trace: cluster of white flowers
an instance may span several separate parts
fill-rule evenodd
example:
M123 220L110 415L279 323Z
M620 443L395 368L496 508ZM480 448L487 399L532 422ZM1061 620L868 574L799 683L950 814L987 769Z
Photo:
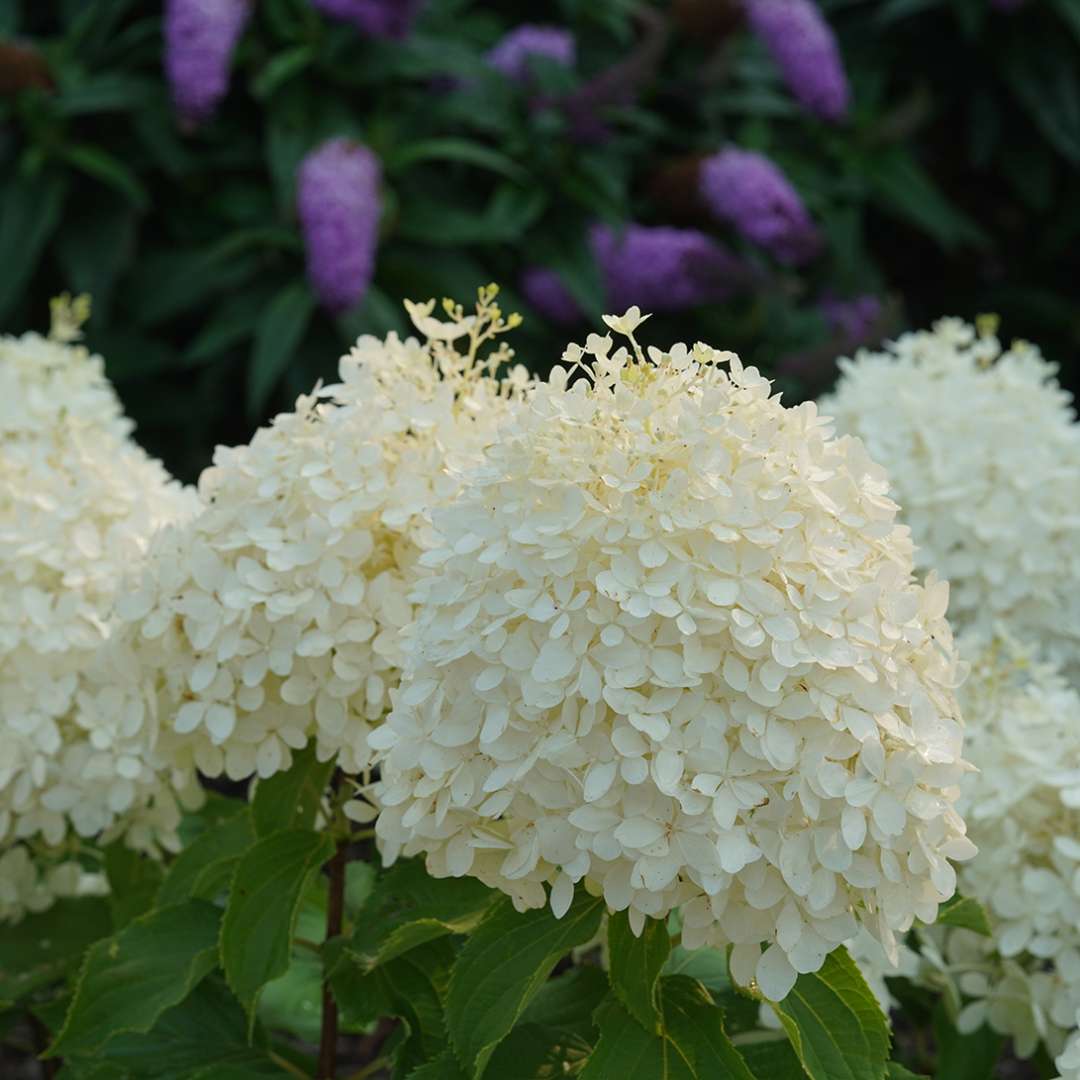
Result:
M1059 1073L1057 1080L1080 1080L1080 1012L1075 1018L1074 1029L1068 1038L1062 1052L1055 1060Z
M513 413L453 504L433 514L440 547L421 557L434 575L421 582L417 626L408 643L408 666L388 721L369 737L381 760L377 833L385 858L423 852L435 876L471 874L511 895L518 906L567 910L577 882L641 925L680 906L686 945L733 943L732 973L776 1001L862 924L892 953L895 933L933 916L956 886L952 860L974 853L953 805L962 772L962 733L953 692L958 674L942 582L914 583L910 532L897 524L885 477L856 439L834 439L812 403L785 409L758 371L702 344L642 355L632 337L640 315L634 309L607 325L630 336L633 353L593 334Z
M962 647L974 665L960 695L967 722L966 754L979 770L964 780L960 805L980 855L960 870L960 892L985 904L994 930L992 940L961 929L933 930L923 950L937 978L948 978L968 1002L957 1019L962 1031L976 1030L985 1020L997 1031L1013 1037L1019 1055L1029 1056L1040 1042L1057 1054L1080 1009L1080 694L1066 683L1058 668L1003 635L986 644L965 638Z
M88 872L77 860L61 857L53 858L49 852L39 853L20 843L0 853L0 922L17 921L25 915L47 910L57 898L104 894L108 890L104 874Z
M836 418L839 431L861 436L874 460L884 466L917 546L916 564L936 571L951 583L953 620L989 632L1003 618L1014 633L1075 662L1080 644L1080 433L1067 395L1054 380L1055 366L1044 360L1034 346L1019 341L1003 352L990 319L977 328L956 319L942 319L929 331L904 334L883 353L860 351L853 360L840 360L842 376L834 393L821 401L821 411Z
M64 301L55 306L53 336L0 337L0 788L0 846L7 848L24 840L59 846L71 830L80 837L124 835L131 845L146 849L175 841L171 834L179 820L174 787L182 794L194 790L194 775L164 767L156 754L153 716L136 701L118 709L125 696L100 670L99 660L108 646L116 590L124 571L141 559L156 527L190 513L195 501L129 439L131 426L103 372L102 359L69 342L78 334L79 307ZM7 850L2 877L24 882L10 887L23 896L26 874L17 870L30 855ZM33 891L37 904L50 882L63 889L64 872L45 876ZM33 906L8 897L11 912ZM0 902L0 917L10 909Z
M454 495L462 469L479 459L499 420L529 382L522 367L497 376L513 352L488 343L519 320L503 317L491 286L482 290L475 316L447 304L448 323L432 317L432 304L409 306L413 321L428 340L362 337L340 364L340 383L313 391L242 447L220 448L198 487L205 507L194 521L160 534L141 577L117 605L127 625L124 637L164 718L172 725L173 754L209 775L268 777L291 764L291 753L314 740L320 760L336 757L343 770L356 774L368 765L367 732L387 710L402 659L401 632L413 619L411 592L420 569L417 556L428 546L429 509Z

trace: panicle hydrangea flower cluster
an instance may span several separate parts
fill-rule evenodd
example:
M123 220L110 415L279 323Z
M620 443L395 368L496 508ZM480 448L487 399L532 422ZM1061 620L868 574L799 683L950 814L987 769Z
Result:
M350 139L338 138L327 141L308 154L300 165L297 182L297 208L306 248L308 278L316 295L331 312L341 312L359 302L366 293L373 274L381 211L380 185L381 169L378 158L366 147Z
M1074 1030L1067 1040L1062 1052L1055 1060L1059 1075L1057 1080L1080 1080L1080 1012L1078 1012Z
M567 67L573 67L576 59L576 40L572 32L563 27L546 25L524 24L510 31L487 53L486 60L489 66L515 82L523 83L529 80L534 59L541 59Z
M1018 1054L1026 1058L1042 1043L1052 1055L1061 1051L1067 1033L1075 1026L1080 997L1080 696L1057 667L1002 634L987 643L964 636L961 649L973 662L972 673L959 692L967 726L966 754L978 770L963 779L960 807L980 854L960 870L960 893L981 901L989 914L994 935L990 939L964 929L934 928L921 933L931 980L952 985L967 1002L957 1019L961 1031L972 1032L985 1023L1013 1040Z
M513 357L507 346L490 347L491 339L517 323L517 316L503 317L491 288L485 288L475 316L449 305L449 323L432 317L432 304L410 306L413 321L428 340L362 337L340 364L340 383L315 390L240 447L220 449L198 485L206 508L193 522L160 535L139 582L118 603L128 627L126 639L181 744L174 752L209 776L266 777L289 767L292 752L314 741L321 760L335 757L346 772L358 773L368 765L367 731L386 711L402 659L400 632L410 621L419 554L428 546L428 512L455 492L460 471L477 458L528 379L520 366L501 379L496 371Z
M193 125L209 119L228 90L230 65L234 49L245 28L253 10L252 0L166 0L163 29L164 37L166 74L176 109L185 122Z
M705 159L701 165L699 183L700 195L711 214L732 226L749 241L762 247L781 262L800 265L817 256L822 249L822 240L798 193L776 165L762 154L730 146Z
M917 565L934 569L951 582L953 619L989 634L1001 619L1018 638L1042 644L1063 658L1080 646L1080 529L1080 432L1067 394L1054 380L1055 369L1032 344L1018 342L1003 350L990 321L977 328L957 319L942 319L931 330L905 334L880 352L861 351L839 362L842 374L835 391L820 402L822 411L835 417L839 430L862 437L873 459L885 467L915 541Z
M109 646L115 593L123 572L141 559L156 528L191 513L195 499L130 440L131 425L104 375L102 359L70 343L87 311L62 300L54 305L54 335L0 339L0 686L0 845L6 847L5 866L12 871L25 860L10 847L28 842L55 848L77 837L123 835L131 846L146 850L175 845L174 831L180 817L176 798L193 799L197 792L192 774L170 768L155 750L155 719L136 699L121 707L122 693L103 672L102 656ZM51 871L30 891L35 897L66 878ZM7 897L8 911L34 905Z
M424 0L311 0L313 6L332 18L350 22L365 33L373 37L393 39L404 39L409 35L415 20L424 5Z
M726 247L697 229L631 224L620 230L599 223L590 229L589 244L603 279L606 302L611 309L622 310L634 305L648 307L657 312L673 312L724 299L747 278L747 269ZM560 326L581 322L584 312L553 270L533 266L523 273L521 283L522 293L539 313Z
M408 666L388 721L369 736L381 766L377 836L385 859L423 853L434 876L472 875L509 894L521 909L549 904L561 916L579 883L639 927L680 907L686 946L733 944L732 973L776 1001L862 924L890 950L916 917L931 920L956 885L952 860L974 852L952 803L965 766L953 687L959 674L945 613L948 585L913 582L909 532L897 523L884 474L855 439L835 439L812 403L785 409L757 370L702 344L643 355L632 339L639 311L605 321L631 337L633 352L597 335L574 347L508 420L455 501L432 516L440 545L421 558L435 573L418 587L418 621L408 642Z
M847 79L835 37L815 0L746 0L749 23L773 56L791 92L809 112L828 121L838 121L848 113L850 94Z

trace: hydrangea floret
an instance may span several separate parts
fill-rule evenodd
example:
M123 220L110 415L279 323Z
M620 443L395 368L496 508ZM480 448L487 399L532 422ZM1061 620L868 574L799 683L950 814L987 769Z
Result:
M610 911L627 910L633 928L681 908L684 945L730 945L733 976L776 1001L862 925L893 953L896 934L934 915L956 885L952 860L974 853L954 804L963 772L962 729L953 690L960 672L945 614L949 587L931 576L923 586L912 577L912 545L882 472L857 439L836 439L812 403L786 409L757 370L704 344L643 351L634 338L643 316L634 308L604 321L631 344L615 348L611 335L589 335L510 415L453 502L435 510L433 547L420 558L433 575L418 582L418 622L407 643L406 672L387 721L368 738L380 763L378 838L385 860L422 853L434 876L472 875L510 895L517 906L567 911L577 886L603 897Z

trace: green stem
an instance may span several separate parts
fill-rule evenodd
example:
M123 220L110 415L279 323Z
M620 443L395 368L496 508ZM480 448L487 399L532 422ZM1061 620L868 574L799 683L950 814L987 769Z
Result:
M336 1076L338 1029L338 1008L328 979L324 970L322 1002L322 1017L317 1075L320 1080L332 1080ZM339 841L335 854L327 864L329 879L326 931L327 942L341 934L343 922L345 879L345 871L347 855L347 842Z
M367 1080L383 1069L389 1067L391 1060L387 1057L379 1057L348 1077L347 1080Z
M267 1055L271 1061L290 1074L299 1078L299 1080L310 1080L310 1077L297 1066L279 1054L272 1050L268 1050Z

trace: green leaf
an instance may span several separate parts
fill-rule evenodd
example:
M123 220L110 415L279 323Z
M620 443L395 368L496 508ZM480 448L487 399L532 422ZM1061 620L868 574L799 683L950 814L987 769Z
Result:
M206 902L194 900L154 910L134 921L117 934L92 945L86 955L72 1001L62 1029L48 1051L48 1057L93 1052L120 1032L148 1032L164 1011L180 1002L215 965L220 911Z
M89 79L77 81L62 81L56 96L55 107L62 115L77 116L95 113L122 111L137 109L142 105L148 92L153 92L155 85L151 80L120 74L101 74Z
M39 988L59 980L78 965L86 949L94 942L111 934L112 926L109 906L106 900L96 897L59 899L45 912L28 915L16 925L5 924L0 927L0 1002L16 1002Z
M311 64L317 52L313 46L305 44L297 46L274 57L251 83L251 93L256 99L264 100L286 82L302 72Z
M886 151L877 150L873 155L862 159L863 172L870 185L872 197L885 210L925 231L947 252L961 245L984 246L989 242L987 235L972 219L951 204L937 187L929 175L906 150L896 147Z
M125 196L132 205L141 210L146 209L149 204L148 192L132 170L120 160L99 146L91 144L75 143L63 146L59 154L63 160L85 174L100 181Z
M262 986L288 969L295 923L308 882L333 853L334 844L328 835L301 830L289 830L272 834L257 841L240 860L234 875L221 930L220 955L227 982L254 1021L254 1012Z
M547 906L518 914L507 897L492 908L464 945L453 970L446 1005L448 1030L459 1060L471 1077L481 1076L495 1046L506 1036L529 1002L541 988L558 960L574 947L585 943L597 933L603 909L603 902L579 889L570 909L561 919L556 919Z
M260 318L272 296L272 291L258 285L224 297L186 351L185 357L189 365L205 363L218 357L229 349L246 341L253 337Z
M245 809L204 831L182 849L170 866L158 892L157 903L162 906L195 897L212 900L217 894L223 881L227 881L240 857L254 842L255 836L250 813Z
M458 138L447 137L427 139L408 144L389 154L385 161L385 166L388 172L403 170L420 162L434 160L460 162L474 165L503 175L509 179L521 181L528 178L527 171L503 153L481 144Z
M887 1073L888 1080L929 1080L929 1078L921 1074L915 1074L902 1065L896 1062L889 1062Z
M550 979L544 984L521 1015L520 1022L536 1024L549 1029L578 1033L584 1036L591 1033L594 1027L593 1014L609 992L609 981L598 967L583 966L572 968L566 973Z
M725 993L732 989L726 953L720 949L710 948L688 949L680 945L673 948L663 968L663 975L683 974L699 981L714 993Z
M348 944L349 952L362 969L369 970L426 942L445 935L466 933L474 929L496 901L499 895L472 877L437 879L429 875L420 861L406 860L398 863L377 882L366 903L356 917L356 929Z
M288 829L310 829L314 826L317 813L334 766L332 760L321 762L317 760L314 743L293 754L293 762L289 769L257 782L251 805L252 817L256 834L261 838L278 831Z
M549 1077L575 1075L584 1064L592 1050L592 1043L577 1034L529 1023L518 1023L504 1040L495 1048L484 1074L485 1080L544 1080Z
M1053 147L1075 165L1080 163L1080 80L1076 68L1075 48L1055 31L1047 30L1034 37L1014 38L1001 58L1001 68L1013 92L1027 111L1036 127Z
M782 1036L769 1037L763 1033L761 1041L740 1042L738 1049L752 1075L763 1080L806 1080L806 1074L788 1039Z
M940 906L935 924L964 928L984 936L991 937L993 933L988 913L983 905L977 900L957 894Z
M105 869L110 888L109 901L115 929L120 929L148 911L153 905L163 877L163 869L160 863L126 847L121 841L116 841L105 848Z
M640 1024L650 1031L659 1031L660 1017L656 999L657 981L671 951L671 944L666 925L662 920L647 919L640 936L634 936L625 911L611 916L608 921L609 971L611 986L622 1004Z
M889 1055L890 1037L886 1018L846 949L839 947L830 954L819 972L799 976L793 989L783 1001L770 1003L781 1021L795 1051L811 1080L883 1080Z
M274 298L257 327L248 375L247 402L249 415L256 416L261 412L270 394L288 365L292 352L303 337L315 308L315 300L306 283L299 281L285 287Z
M48 172L43 175L27 176L20 173L14 173L0 191L0 264L4 269L0 277L0 320L6 319L35 271L44 248L57 228L68 189L67 177L59 173Z
M722 1010L713 1004L706 990L697 982L684 976L671 976L661 979L659 990L662 1024L660 1032L648 1031L635 1021L613 995L597 1012L600 1038L581 1075L583 1080L754 1080L744 1061L724 1031Z
M427 245L452 246L474 244L487 246L514 242L521 239L527 229L541 216L549 201L544 189L524 187L506 182L498 187L484 209L479 211L465 209L445 197L414 198L403 203L397 231L401 237Z
M465 1080L465 1076L450 1050L444 1050L438 1056L414 1069L407 1074L406 1080Z

